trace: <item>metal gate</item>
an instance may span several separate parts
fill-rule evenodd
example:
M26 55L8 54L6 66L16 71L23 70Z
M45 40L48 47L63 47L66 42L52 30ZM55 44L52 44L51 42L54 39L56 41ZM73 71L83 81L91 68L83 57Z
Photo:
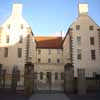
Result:
M39 74L38 72L38 77L39 79L37 81L37 86L38 90L51 90L52 80L52 73L50 72L45 73L41 72Z
M56 72L52 73L54 72L40 72L38 73L34 73L36 74L34 82L34 89L38 91L38 92L41 91L47 91L45 92L50 91L59 91L59 92L64 90L64 73L60 73Z

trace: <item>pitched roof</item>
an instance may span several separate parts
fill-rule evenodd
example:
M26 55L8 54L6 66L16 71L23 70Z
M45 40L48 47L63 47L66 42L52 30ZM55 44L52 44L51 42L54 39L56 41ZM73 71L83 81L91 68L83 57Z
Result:
M62 37L58 37L48 36L39 36L35 37L35 39L37 43L37 48L48 48L51 49L49 48L54 49L58 49L62 48L61 44L62 40Z

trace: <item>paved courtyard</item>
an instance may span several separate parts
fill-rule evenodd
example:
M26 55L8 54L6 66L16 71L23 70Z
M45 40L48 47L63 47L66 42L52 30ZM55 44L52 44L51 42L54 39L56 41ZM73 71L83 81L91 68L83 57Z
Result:
M67 95L69 94L65 95L64 93L58 93L46 94L36 93L34 94L30 97L26 97L21 95L17 95L17 94L9 90L3 90L5 91L1 90L0 91L0 100L100 100L100 88L99 91L98 89L96 93L94 93L88 94L84 96L81 96L74 94Z
M30 99L31 100L71 100L64 94L37 94L33 95Z

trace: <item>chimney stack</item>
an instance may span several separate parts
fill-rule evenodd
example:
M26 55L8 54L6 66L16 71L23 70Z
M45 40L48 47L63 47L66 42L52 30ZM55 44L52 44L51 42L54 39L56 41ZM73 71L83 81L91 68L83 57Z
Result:
M79 12L79 16L82 15L88 15L88 4L86 3L79 3L79 10L78 8Z
M13 4L12 15L14 17L21 17L22 15L22 4Z

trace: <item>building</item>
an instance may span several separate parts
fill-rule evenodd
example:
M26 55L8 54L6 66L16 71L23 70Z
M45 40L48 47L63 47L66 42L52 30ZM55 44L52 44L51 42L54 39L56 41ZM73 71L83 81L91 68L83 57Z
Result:
M34 35L32 32L31 28L27 22L26 22L22 16L22 5L20 4L14 4L13 7L12 13L11 15L3 25L1 25L0 30L0 64L2 64L2 70L6 70L6 73L13 73L13 70L16 69L20 71L20 76L24 74L25 63L29 61L30 62L34 63L34 72L37 76L33 78L34 80L34 88L40 90L54 90L63 91L64 89L64 66L69 63L71 63L74 67L74 77L78 77L78 73L77 70L80 69L85 69L85 76L88 77L93 77L94 73L100 74L100 34L99 27L88 15L88 4L79 4L79 15L73 23L71 24L63 40L62 37L50 36L40 36L34 37ZM18 84L23 86L24 82L24 77L21 77L22 78L18 82ZM11 84L7 80L7 84Z
M20 4L14 4L13 7L11 16L0 26L0 64L2 64L2 70L6 70L6 73L12 74L14 69L15 69L19 70L21 75L25 74L24 73L24 71L25 63L28 61L26 60L31 60L29 61L34 62L33 57L34 59L35 51L34 53L36 46L35 48L35 43L32 31L30 26L29 25L24 19L22 15L22 5ZM21 83L19 84L23 84L24 81L20 81ZM27 43L29 48L27 51ZM11 77L10 75L9 77Z
M63 74L64 70L63 59L62 51L63 53L62 46L62 39L61 37L43 36L37 36L39 37L35 37L36 41L36 49L37 61L35 69L37 73L38 71L38 89L43 90L50 90L48 89L55 90L63 90L63 86L64 76L63 78L64 74L63 76L64 72Z
M78 76L77 71L77 69L85 69L85 76L88 77L93 77L93 76L95 72L99 74L100 74L100 49L99 42L100 44L99 40L100 42L99 34L100 34L98 30L99 28L99 26L94 22L92 18L88 16L88 4L81 3L83 4L79 4L79 14L78 16L75 20L70 26L68 32L67 32L63 42L63 48L64 54L63 59L64 57L64 63L69 62L71 62L74 66L74 75L77 77Z

